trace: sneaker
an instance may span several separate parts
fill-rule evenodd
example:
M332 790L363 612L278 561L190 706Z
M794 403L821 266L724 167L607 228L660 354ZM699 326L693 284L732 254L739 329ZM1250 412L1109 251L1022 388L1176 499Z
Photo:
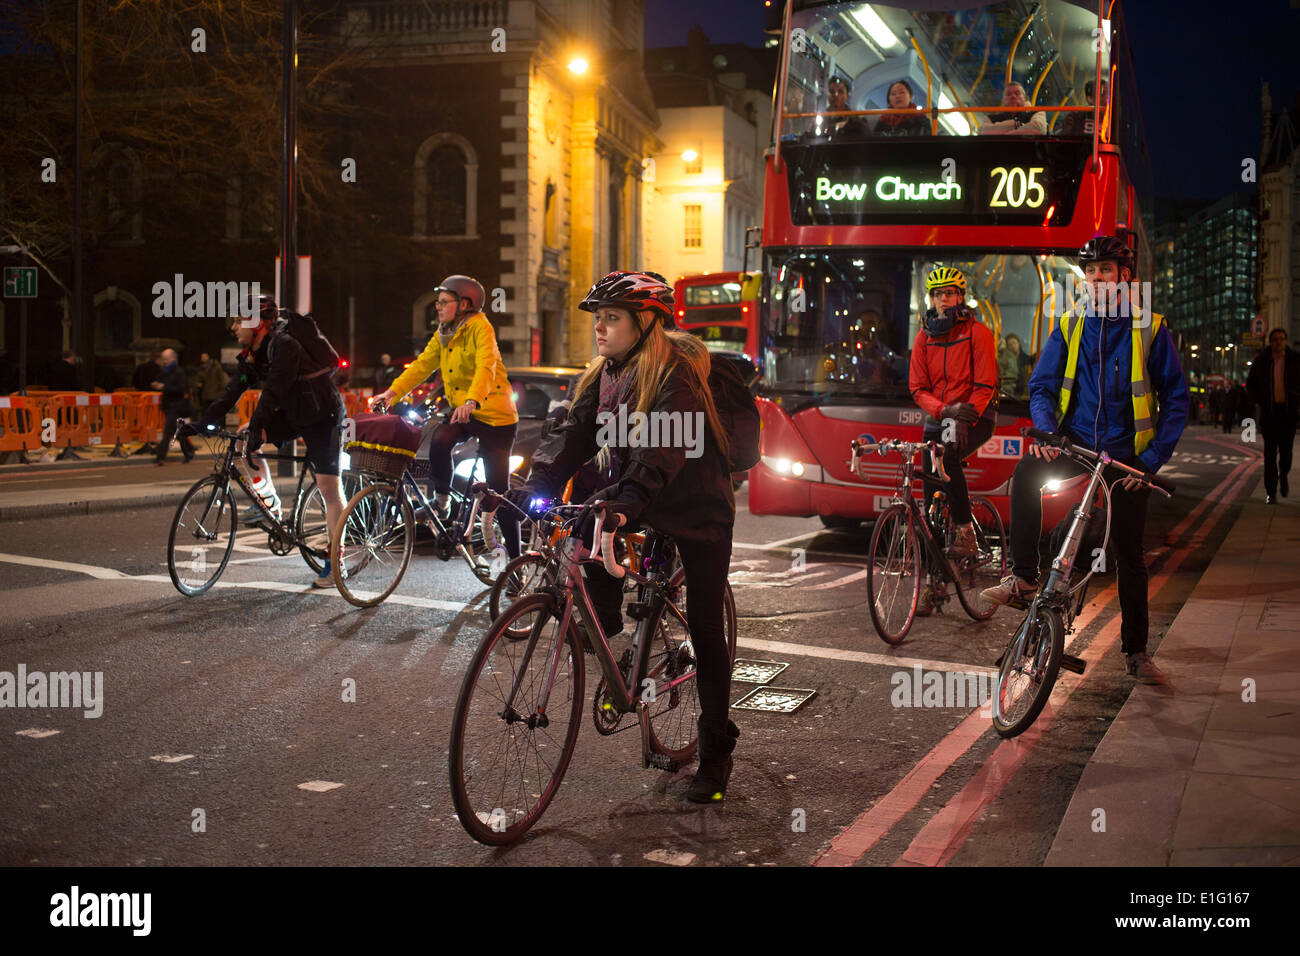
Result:
M977 556L978 548L972 524L967 524L957 527L954 543L948 550L950 556L958 558L971 558Z
M254 505L249 505L239 514L239 523L247 525L258 525L264 523L265 518L261 511ZM274 517L279 520L281 516L281 504L278 498L264 503Z
M1128 675L1136 677L1140 683L1151 685L1164 684L1164 676L1147 652L1141 652L1127 654L1126 669Z
M983 590L981 594L982 599L993 604L1005 606L1013 601L1027 601L1031 599L1037 587L1034 583L1028 582L1013 574L1009 574L996 586Z
M931 616L934 610L934 594L932 585L927 583L921 589L916 610L916 616L921 617L926 617Z

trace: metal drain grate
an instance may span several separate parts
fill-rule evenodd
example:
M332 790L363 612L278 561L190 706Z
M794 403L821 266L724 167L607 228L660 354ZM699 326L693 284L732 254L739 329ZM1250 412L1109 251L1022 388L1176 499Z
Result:
M767 684L789 666L787 663L778 662L737 659L734 664L731 679L739 682L759 684Z
M817 690L764 687L759 687L731 705L734 709L784 713L792 713L814 696Z

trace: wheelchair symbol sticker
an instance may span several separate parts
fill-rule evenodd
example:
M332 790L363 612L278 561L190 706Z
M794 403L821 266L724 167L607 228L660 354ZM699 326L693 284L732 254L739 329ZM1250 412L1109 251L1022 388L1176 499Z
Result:
M1022 439L1018 437L994 437L979 448L978 456L984 458L1017 459L1022 457Z

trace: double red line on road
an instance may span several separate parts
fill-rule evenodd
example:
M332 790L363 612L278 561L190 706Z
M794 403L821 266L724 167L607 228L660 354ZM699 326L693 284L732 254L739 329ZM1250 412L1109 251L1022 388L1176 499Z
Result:
M1090 667L1082 679L1062 674L1048 704L1033 726L1018 738L1003 741L966 786L919 832L897 863L908 865L945 865L967 839L980 815L999 793L1052 722L1054 713L1095 670ZM935 783L991 726L977 707L918 763L896 786L843 831L811 863L817 866L847 866L861 858L921 801ZM1252 459L1238 466L1177 525L1166 540L1172 545L1213 502L1219 503L1184 546L1170 553L1148 591L1157 594L1190 553L1203 542L1228 506L1235 500L1259 464L1259 451L1244 449L1255 453ZM1081 657L1093 665L1119 636L1120 618L1116 617L1104 627ZM1075 619L1078 634L1117 597L1117 586L1112 584Z

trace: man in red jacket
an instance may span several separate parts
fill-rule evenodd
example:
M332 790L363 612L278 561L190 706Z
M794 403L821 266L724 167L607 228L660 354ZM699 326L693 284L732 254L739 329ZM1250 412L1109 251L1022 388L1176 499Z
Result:
M966 276L955 268L938 266L929 273L925 282L931 305L925 315L911 353L909 386L915 402L928 414L923 438L944 443L943 466L951 481L947 488L950 512L957 531L952 553L961 558L977 553L970 502L962 464L964 458L991 437L995 425L998 371L993 333L977 319L975 311L965 306ZM928 584L922 594L917 614L930 614L933 594ZM927 502L938 487L928 482L924 484Z

